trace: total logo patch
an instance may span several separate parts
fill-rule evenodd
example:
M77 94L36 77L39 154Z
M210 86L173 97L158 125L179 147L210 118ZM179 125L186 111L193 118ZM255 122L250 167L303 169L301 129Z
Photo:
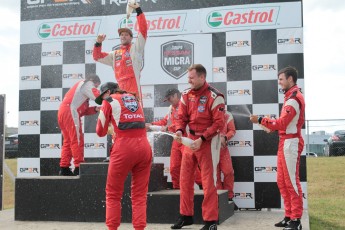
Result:
M204 112L205 110L205 106L199 105L198 108L198 112Z

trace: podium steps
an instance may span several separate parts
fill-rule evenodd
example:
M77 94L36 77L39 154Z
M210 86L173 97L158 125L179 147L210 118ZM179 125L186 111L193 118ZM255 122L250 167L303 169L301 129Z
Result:
M108 163L102 162L98 163L82 163L80 166L80 176L44 176L33 178L16 178L15 187L15 220L26 221L60 221L83 222L105 222L105 189L108 166ZM179 190L165 190L167 187L167 178L164 174L164 164L152 164L149 184L147 206L147 223L173 223L177 220L179 212ZM121 222L130 224L132 215L130 195L131 177L129 174L125 182L124 191L122 201L122 217ZM218 191L219 203L219 224L228 218L233 215L234 205L227 202L227 191ZM202 223L201 212L201 204L203 197L202 191L195 190L195 213L194 220L196 224Z
M179 190L160 190L162 191L148 192L148 202L147 223L175 223L179 216L180 192ZM220 224L230 217L234 214L234 202L228 202L228 190L218 190L218 201L219 217L218 224ZM203 200L203 190L195 190L194 195L194 224L203 224L201 205Z

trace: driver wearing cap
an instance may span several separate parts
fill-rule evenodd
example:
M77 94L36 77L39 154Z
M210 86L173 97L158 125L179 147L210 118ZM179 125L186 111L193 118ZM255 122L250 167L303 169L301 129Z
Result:
M147 24L145 16L140 6L137 2L133 4L129 3L129 6L135 9L137 13L137 22L139 26L139 29L136 41L133 45L132 43L133 35L132 31L128 28L119 28L118 32L120 39L121 44L120 48L114 51L110 52L102 52L102 42L105 40L106 36L105 34L98 34L96 41L93 51L93 56L94 60L110 66L114 69L115 74L115 78L118 83L120 88L129 92L133 92L141 100L140 78L140 74L144 53L144 49L146 41L147 35Z
M101 137L105 136L108 131L108 127L111 126L116 134L111 152L106 185L106 224L109 230L117 230L121 221L121 202L125 181L127 176L131 171L131 190L132 212L132 218L133 228L137 230L144 230L146 226L147 195L152 157L152 151L146 135L145 123L145 119L142 107L134 95L118 88L118 84L111 82L107 82L100 87L101 94L95 100L96 104L102 104L97 122L96 131L97 135Z
M166 91L165 96L163 102L168 101L170 104L167 115L163 119L146 124L147 129L151 125L155 125L162 126L162 132L167 130L172 133L176 133L176 121L178 118L178 113L179 105L181 94L179 90L175 88L171 88ZM170 157L170 171L173 189L180 189L180 173L182 156L183 148L184 148L183 144L173 140L171 148Z

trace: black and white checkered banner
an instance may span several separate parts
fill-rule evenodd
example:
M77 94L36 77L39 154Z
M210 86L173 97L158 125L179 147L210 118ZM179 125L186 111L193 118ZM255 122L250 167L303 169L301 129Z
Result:
M304 89L302 3L298 1L290 1L270 3L264 0L252 5L250 1L241 1L241 5L236 1L174 1L147 0L140 2L147 19L149 28L141 79L145 117L147 122L163 118L167 112L169 104L162 100L167 88L175 87L182 91L189 87L186 74L189 64L202 63L208 71L207 81L221 91L226 97L227 108L234 114L237 133L228 144L235 172L235 200L239 207L248 208L282 208L281 198L276 183L276 157L278 138L276 134L268 135L259 127L249 122L249 113L278 117L283 101L284 96L277 82L278 70L289 65L295 66L299 72L298 86ZM98 33L107 33L107 39L101 48L105 51L112 51L120 44L116 29L124 23L125 1L62 1L34 0L22 0L22 12L20 59L19 144L18 177L54 175L58 172L62 138L57 122L57 111L64 95L71 86L90 73L97 73L103 82L115 80L112 68L96 62L92 59L93 44ZM83 118L85 137L85 161L100 161L105 158L109 149L107 138L99 138L95 133L97 115ZM150 141L153 146L154 161L165 163L165 173L171 182L169 170L169 157L172 138L165 136L153 136L149 134ZM306 175L305 156L301 156L301 178L306 207ZM134 13L129 22L135 37L138 30Z

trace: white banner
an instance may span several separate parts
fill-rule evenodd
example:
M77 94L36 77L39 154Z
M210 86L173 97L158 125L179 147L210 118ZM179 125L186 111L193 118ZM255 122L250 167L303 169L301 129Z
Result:
M18 134L40 134L40 123L41 125L40 118L40 111L23 111L19 112L19 119L18 130Z
M235 182L234 185L234 195L233 199L237 206L241 208L251 208L255 207L255 202L254 187L254 183L250 182Z
M84 157L90 157L88 158L95 157L104 157L104 159L107 155L107 136L101 137L98 136L93 133L85 133L84 136Z
M271 29L291 27L301 27L302 25L301 2L281 3L276 3L243 5L208 8L201 9L201 28L203 33L221 32L233 30L265 29Z
M253 136L253 131L251 130L237 130L235 136L228 141L228 146L230 153L231 156L253 156L253 143L254 145Z
M40 158L18 158L17 163L17 176L18 178L23 177L36 177L40 176Z
M40 137L40 158L60 158L61 151L62 147L62 141L61 134L41 134Z
M276 182L277 178L277 157L275 156L255 156L254 159L254 181L257 182Z
M187 34L207 33L229 31L234 30L267 29L293 27L302 27L301 2L292 2L290 3L276 3L243 5L206 8L199 10L183 10L173 11L151 12L145 13L148 26L148 36L161 36ZM106 34L108 39L113 39L118 38L117 29L126 26L133 30L134 36L137 36L138 26L135 14L126 22L124 15L88 17L49 19L33 21L21 21L21 33L20 44L61 41L96 39L97 34L102 33Z
M27 67L21 67L20 70L19 90L32 89L40 89L41 87L41 66L31 66Z
M136 16L132 15L126 24L125 15L106 16L79 18L67 18L51 19L32 21L25 21L21 22L21 33L20 44L47 42L95 39L98 34L103 33L107 35L107 39L111 40L119 37L116 29L128 26L128 28L132 29L134 37L136 37L138 32L138 26ZM148 26L148 36L161 36L183 34L190 34L201 33L200 29L199 10L185 10L183 11L151 12L145 14Z

